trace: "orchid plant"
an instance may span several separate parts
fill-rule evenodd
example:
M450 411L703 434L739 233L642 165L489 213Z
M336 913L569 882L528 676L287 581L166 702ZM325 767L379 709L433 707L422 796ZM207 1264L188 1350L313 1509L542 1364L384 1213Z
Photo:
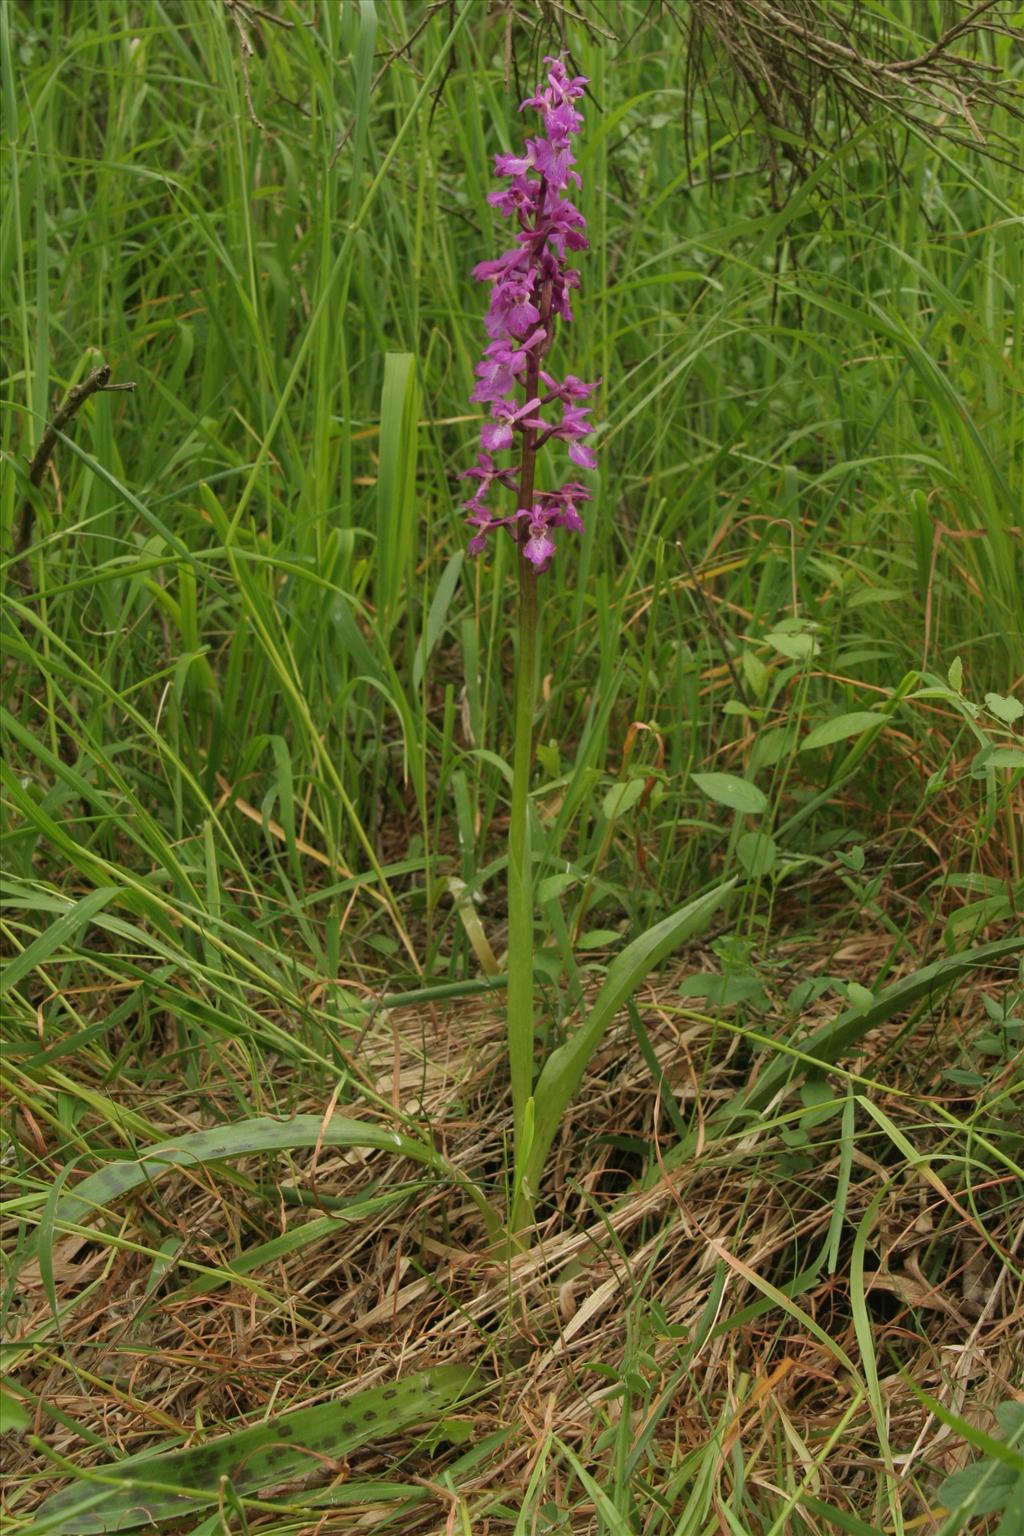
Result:
M591 433L585 401L597 387L570 374L561 380L543 367L558 321L572 322L571 296L580 276L568 263L569 254L587 249L584 217L566 194L571 183L581 185L571 146L584 121L575 104L585 94L586 78L570 76L561 58L547 57L547 84L521 104L540 113L543 132L527 140L523 154L497 154L494 169L508 184L489 194L488 202L517 225L515 243L499 257L476 265L473 277L492 286L485 324L488 340L476 369L477 383L470 400L489 406L476 464L462 474L473 486L465 506L474 532L469 552L482 554L490 536L506 530L516 545L520 604L511 818L509 832L508 889L509 925L507 1035L513 1106L514 1142L519 1159L528 1140L533 1082L533 907L528 788L531 764L538 620L538 580L555 557L554 530L583 531L579 507L591 494L577 479L567 479L557 491L536 486L537 457L542 446L555 439L566 443L570 462L585 468L596 468L596 458L584 439ZM489 502L496 486L511 494L513 511L501 516ZM511 456L512 464L499 464L497 456Z
M583 532L580 508L592 495L577 478L567 478L556 490L536 486L538 454L547 443L564 443L571 466L596 469L587 401L601 381L585 382L570 372L562 378L544 367L559 325L573 322L572 295L580 281L569 255L587 250L586 220L567 194L581 184L572 145L584 122L576 104L586 94L587 78L570 75L561 57L546 57L546 82L520 106L540 114L542 132L527 139L522 154L496 154L495 171L505 184L489 195L488 202L516 225L515 242L502 255L476 265L473 277L492 286L484 347L471 400L488 408L475 464L461 473L472 485L465 507L471 528L470 553L483 553L491 536L512 538L520 587L511 809L508 837L508 955L507 1044L513 1109L514 1181L508 1232L516 1240L530 1223L541 1172L562 1115L612 1017L653 964L704 921L724 895L724 887L679 912L633 942L611 965L605 985L576 1033L550 1055L534 1081L533 881L528 788L532 763L539 618L539 585L556 555L556 531ZM495 509L494 497L511 502L511 511Z

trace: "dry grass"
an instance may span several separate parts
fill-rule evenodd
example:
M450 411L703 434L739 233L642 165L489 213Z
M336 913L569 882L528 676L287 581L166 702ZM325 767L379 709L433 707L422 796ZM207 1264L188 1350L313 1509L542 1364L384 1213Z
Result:
M963 1454L949 1428L929 1416L905 1378L983 1425L990 1405L1012 1395L1024 1369L1024 1290L1017 1261L1023 1233L1011 1176L936 1118L934 1106L959 1107L941 1072L958 1061L984 1018L980 993L998 979L979 977L919 1023L908 1050L898 1022L870 1037L851 1072L875 1082L875 1102L913 1143L922 1160L914 1167L860 1114L835 1270L824 1261L842 1152L834 1119L811 1131L807 1147L783 1145L797 1118L770 1116L741 1136L715 1137L713 1111L750 1069L747 1023L766 1036L791 1028L784 1007L747 1021L733 1011L717 1018L680 1006L676 978L665 977L640 1000L644 1025L683 1116L708 1129L690 1163L639 1188L639 1149L667 1150L674 1135L661 1095L625 1027L606 1042L562 1131L533 1249L506 1266L489 1258L475 1209L445 1187L424 1187L418 1171L372 1153L306 1155L175 1174L124 1208L115 1240L62 1237L53 1245L52 1276L64 1347L34 1346L21 1383L119 1456L171 1434L202 1438L226 1423L306 1404L447 1361L485 1362L491 1382L466 1409L475 1440L500 1429L501 1445L460 1483L460 1495L492 1534L513 1529L500 1506L515 1509L548 1430L576 1449L596 1477L609 1479L614 1427L626 1401L633 1439L656 1417L646 1457L669 1470L718 1432L720 1473L741 1445L747 1481L772 1483L780 1436L804 1448L809 1463L842 1425L841 1449L811 1471L816 1496L862 1517L876 1503L880 1448L857 1339L857 1302L869 1318L902 1512L930 1530L928 1494ZM504 1173L500 1016L487 999L455 1009L378 1014L361 1046L365 1074L384 1101L429 1122L452 1163L484 1184L500 1187ZM174 1105L157 1128L169 1135L233 1118L232 1095L212 1076L201 1098L150 1077L136 1107ZM884 960L876 933L853 933L834 954L793 943L778 963L858 979ZM403 1477L424 1480L436 1493L403 1529L442 1533L455 1506L438 1483L443 1457L424 1443L402 1457ZM246 1249L325 1216L332 1224L316 1241L243 1279L225 1270ZM51 1310L45 1270L23 1268L8 1340L45 1337ZM8 1447L8 1489L31 1480L31 1504L53 1484L24 1441ZM37 1142L36 1176L48 1181L58 1164L49 1131L23 1124L25 1143ZM358 1453L345 1475L388 1476L392 1453L385 1444ZM343 1205L402 1189L408 1198L349 1224ZM850 1268L855 1232L870 1221L863 1295ZM326 1514L318 1531L365 1530L368 1511ZM59 1430L48 1438L58 1456L82 1458L82 1438ZM594 1512L575 1498L569 1531L593 1531ZM156 1286L151 1254L171 1239L175 1254ZM817 1272L780 1307L778 1293L817 1262ZM704 1337L682 1374L673 1377L704 1315ZM720 1285L711 1330L706 1308L717 1271ZM323 1114L325 1103L308 1098L294 1107ZM689 956L690 974L715 957Z

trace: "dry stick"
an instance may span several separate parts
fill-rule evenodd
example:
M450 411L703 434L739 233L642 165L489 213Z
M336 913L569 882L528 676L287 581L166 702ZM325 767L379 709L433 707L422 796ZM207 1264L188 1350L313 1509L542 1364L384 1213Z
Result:
M294 28L292 22L267 10L251 4L249 0L224 0L225 8L235 26L239 41L244 93L250 119L255 126L262 131L266 131L255 110L252 97L249 70L249 60L255 56L256 51L248 31L248 25L254 25L258 29L260 20L269 21L286 30Z
M82 382L71 389L45 430L30 464L28 477L30 485L36 489L40 487L59 435L71 422L85 401L96 392L134 391L135 381L110 385L110 366L103 364L94 369ZM13 549L15 562L12 573L14 581L27 593L32 585L25 553L32 539L35 517L35 509L32 497L27 495L21 506L15 531ZM65 763L74 765L78 753L60 710L55 715L60 756ZM83 816L87 819L92 811L88 801L82 799Z
M948 29L926 53L908 60L890 62L887 67L891 73L912 71L928 64L944 52L948 46L965 32L974 29L976 20L986 11L996 4L998 0L981 0L970 13Z
M59 434L73 419L86 400L96 392L134 391L135 381L118 384L109 384L110 366L104 363L93 370L85 380L70 390L43 434L29 467L29 482L35 489L40 486ZM15 558L23 556L31 540L35 516L34 502L29 494L21 506L14 543Z
M373 95L381 81L394 63L402 54L407 54L412 44L427 26L435 13L443 8L448 0L434 0L422 18L405 40L390 50L385 61L371 81L369 94ZM343 131L335 146L328 169L333 170L338 157L353 133L355 121L355 115ZM450 59L436 93L428 122L429 128L439 95L451 71ZM449 4L452 22L454 22L454 11Z

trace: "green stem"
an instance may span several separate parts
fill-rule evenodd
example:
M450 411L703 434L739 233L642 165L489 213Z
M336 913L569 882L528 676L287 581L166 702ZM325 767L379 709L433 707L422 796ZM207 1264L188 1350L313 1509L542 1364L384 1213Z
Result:
M533 752L533 729L538 617L537 572L520 552L519 637L515 691L515 730L508 872L509 945L508 950L507 1039L513 1103L514 1145L517 1156L521 1153L526 1106L532 1092L534 1033L533 996L533 895L528 794Z
M509 944L506 1031L513 1106L513 1184L508 1232L513 1241L532 1221L532 1195L521 1188L521 1171L528 1157L532 1110L534 1035L533 979L533 878L529 822L529 784L533 755L533 724L537 663L538 613L538 572L523 553L528 528L520 522L516 534L519 575L519 641L515 690L515 729L508 869ZM538 444L536 428L525 427L517 496L518 508L529 510L533 503ZM532 349L524 379L526 401L537 397L540 363L539 349ZM538 294L540 321L546 328L550 323L552 289L546 281ZM540 199L543 205L544 185L542 181Z

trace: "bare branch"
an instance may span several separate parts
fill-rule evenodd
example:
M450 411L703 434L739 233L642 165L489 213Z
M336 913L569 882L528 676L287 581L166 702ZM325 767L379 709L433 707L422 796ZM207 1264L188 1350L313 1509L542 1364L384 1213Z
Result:
M96 392L134 391L135 382L115 384L109 383L111 368L105 363L96 368L80 383L70 390L44 432L30 464L28 477L31 485L36 489L40 486L57 441L58 435L74 418L84 403ZM31 541L35 514L33 499L29 496L22 502L14 542L14 555L21 557Z

